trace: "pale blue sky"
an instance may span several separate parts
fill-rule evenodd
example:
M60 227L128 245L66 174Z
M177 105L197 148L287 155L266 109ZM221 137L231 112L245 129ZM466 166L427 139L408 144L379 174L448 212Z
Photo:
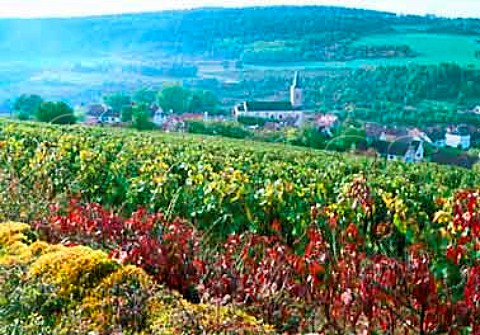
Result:
M234 7L276 5L282 4L307 5L333 5L383 10L401 13L426 14L424 13L453 17L480 17L480 0L80 0L0 0L0 17L58 17L124 13L129 12L155 11L169 9L179 9L209 6Z

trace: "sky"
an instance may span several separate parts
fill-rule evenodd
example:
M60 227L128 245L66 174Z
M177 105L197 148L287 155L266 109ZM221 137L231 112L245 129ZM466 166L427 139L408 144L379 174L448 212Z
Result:
M480 18L480 0L80 0L0 0L0 17L65 17L95 15L128 13L154 11L174 9L186 9L200 7L234 7L280 5L284 4L303 5L329 5L371 9L394 12L404 14L434 14L439 16L456 17L475 17Z

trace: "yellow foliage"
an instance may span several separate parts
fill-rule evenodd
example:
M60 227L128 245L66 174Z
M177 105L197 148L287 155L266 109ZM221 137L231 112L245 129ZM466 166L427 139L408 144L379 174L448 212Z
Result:
M179 296L168 294L153 297L150 302L150 315L149 322L150 330L155 334L221 334L225 333L232 334L272 334L274 329L270 326L264 325L255 318L240 310L232 307L225 307L202 304L193 304L186 301Z
M59 314L55 318L54 333L60 335L78 333L109 334L117 333L142 335L151 334L213 334L224 333L259 334L272 333L272 328L264 325L253 317L237 309L230 307L219 307L203 304L195 305L184 300L180 294L166 290L155 285L151 277L141 269L134 266L122 266L109 258L107 254L84 246L68 247L60 245L53 245L40 241L29 244L25 234L30 230L29 225L10 222L5 224L0 224L0 267L21 265L25 285L40 283L54 287L54 292L50 293L65 302ZM39 320L47 315L38 315ZM0 280L0 289L4 282ZM32 329L33 334L37 329Z
M53 252L42 255L31 266L27 274L27 278L41 280L45 283L56 285L59 289L59 295L66 298L70 297L77 298L85 294L85 290L95 287L102 278L111 273L119 267L118 263L108 258L107 254L101 251L96 251L84 246L77 246L72 248L62 247Z
M134 266L125 266L103 279L101 283L83 300L77 309L79 311L75 318L69 320L62 325L63 328L77 329L82 325L84 327L88 326L90 330L100 331L103 333L109 333L113 332L112 325L117 325L124 329L131 329L139 332L144 326L148 307L147 302L149 295L149 289L153 287L153 283L150 277L141 269Z
M5 248L5 252L0 258L0 266L26 265L33 262L39 257L44 254L52 252L57 251L62 247L58 245L52 245L41 241L37 241L31 244L30 246L18 241Z
M25 240L25 233L30 230L30 226L26 224L22 223L14 222L6 222L0 224L0 249L8 246L17 242L21 242Z

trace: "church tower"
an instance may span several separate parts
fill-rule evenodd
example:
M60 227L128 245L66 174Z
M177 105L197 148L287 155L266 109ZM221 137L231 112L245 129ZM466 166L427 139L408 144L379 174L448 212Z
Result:
M293 108L300 109L303 105L303 99L304 99L303 95L303 91L300 85L299 81L298 72L295 72L294 80L290 89L290 100Z

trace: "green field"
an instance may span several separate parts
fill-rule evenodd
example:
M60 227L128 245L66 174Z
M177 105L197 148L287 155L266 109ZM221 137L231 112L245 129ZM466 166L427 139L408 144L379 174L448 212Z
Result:
M466 66L480 64L480 60L475 57L475 52L480 49L480 45L477 41L477 37L471 36L455 35L447 34L419 33L409 33L405 34L396 33L390 34L373 35L361 39L354 44L358 45L384 45L393 44L410 46L419 56L414 59L394 59L376 60L372 62L376 64L381 63L388 65L407 63L412 62L424 64L434 64L448 62L455 62ZM354 64L363 61L355 61Z
M409 64L423 64L428 65L453 62L465 66L476 66L480 65L480 59L475 58L475 51L480 50L480 46L475 36L471 36L447 34L419 33L394 33L373 35L357 40L352 46L400 45L408 45L419 55L414 58L390 58L368 59L359 59L351 61L341 62L305 62L282 64L254 65L246 66L246 69L253 70L288 69L312 69L357 68L367 66L393 66Z

